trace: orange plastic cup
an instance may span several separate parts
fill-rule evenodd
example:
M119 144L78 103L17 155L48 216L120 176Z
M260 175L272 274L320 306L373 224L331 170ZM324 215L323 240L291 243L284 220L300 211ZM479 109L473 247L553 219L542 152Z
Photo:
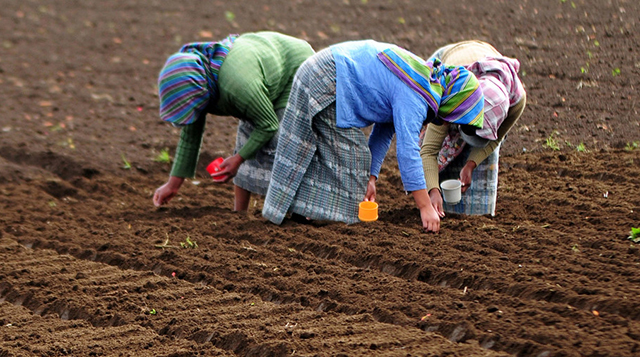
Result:
M376 221L378 218L378 203L371 201L362 201L359 205L359 212L358 216L360 220L365 222Z

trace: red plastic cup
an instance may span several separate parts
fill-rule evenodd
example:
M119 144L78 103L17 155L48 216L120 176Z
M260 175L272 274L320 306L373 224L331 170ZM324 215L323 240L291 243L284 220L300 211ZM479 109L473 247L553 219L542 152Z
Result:
M214 176L219 170L220 172L220 164L224 161L224 157L218 157L218 158L214 160L208 165L206 169L207 171L212 177L214 181L221 181L225 179L226 175L222 177L218 178L213 178L213 174Z

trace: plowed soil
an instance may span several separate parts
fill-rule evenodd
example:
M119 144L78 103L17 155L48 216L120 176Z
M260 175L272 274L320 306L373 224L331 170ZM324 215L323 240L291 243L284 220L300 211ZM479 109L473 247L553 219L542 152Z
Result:
M0 14L0 356L511 356L640 356L640 246L627 239L632 227L640 227L640 129L637 107L640 73L640 2L628 0L482 1L376 0L140 1L4 0ZM404 194L393 151L389 153L378 185L379 221L352 225L329 222L271 224L261 217L262 198L256 197L246 214L232 212L233 186L212 183L203 168L212 158L232 153L237 119L210 116L197 179L186 181L179 195L165 208L152 205L152 192L167 179L171 164L154 160L165 147L172 156L180 133L157 118L156 77L167 56L189 41L214 41L231 33L272 29L308 40L316 50L341 41L369 38L396 43L424 57L446 43L473 38L491 42L505 54L520 59L529 102L524 114L502 147L497 216L446 216L439 234L424 234L412 198Z

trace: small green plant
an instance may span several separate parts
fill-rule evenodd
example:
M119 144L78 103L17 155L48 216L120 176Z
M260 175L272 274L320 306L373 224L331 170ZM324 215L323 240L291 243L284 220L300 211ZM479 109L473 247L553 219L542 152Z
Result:
M233 22L235 18L235 14L233 12L229 11L225 11L225 17L227 21L231 23Z
M628 237L629 241L630 240L634 243L640 243L640 228L631 227L630 235Z
M154 160L154 161L164 163L170 163L171 161L171 157L170 157L168 148L166 148L161 150Z
M156 309L152 309L148 311L148 314L152 315L156 315L157 313Z
M184 242L180 242L179 245L173 245L169 244L169 238L167 233L167 237L163 244L158 244L154 246L157 248L165 249L170 248L174 248L178 249L183 248L189 248L194 249L198 248L198 246L197 242L191 240L189 236L188 235Z
M197 243L195 241L191 241L190 237L188 235L185 241L186 242L181 242L180 245L183 248L189 248L194 249L198 247Z
M620 68L614 68L612 71L612 76L617 76L621 74L621 72Z
M584 143L582 141L576 148L577 151L580 152L586 152L586 148Z
M122 168L127 170L130 169L131 169L131 165L125 157L125 155L123 154L121 154L121 159L122 157L123 164Z
M632 151L639 148L640 146L640 141L634 141L632 142L627 142L627 143L624 149L626 151Z
M554 135L558 133L555 131L554 130L545 140L545 144L544 142L543 146L551 149L555 151L559 151L560 149L558 141L554 138Z

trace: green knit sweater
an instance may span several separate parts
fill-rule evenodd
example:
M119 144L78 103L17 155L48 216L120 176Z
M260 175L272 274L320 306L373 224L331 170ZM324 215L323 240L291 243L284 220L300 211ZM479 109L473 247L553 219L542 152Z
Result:
M221 66L218 77L218 86L219 94L217 100L209 106L208 113L220 116L231 116L251 122L255 128L245 144L238 153L245 160L253 158L258 150L272 138L277 132L279 125L275 110L286 107L294 76L298 68L306 59L315 53L309 44L302 40L274 32L245 33L236 39L231 50ZM181 129L180 139L176 151L171 176L184 177L194 177L204 133L206 117L204 115L194 123Z

